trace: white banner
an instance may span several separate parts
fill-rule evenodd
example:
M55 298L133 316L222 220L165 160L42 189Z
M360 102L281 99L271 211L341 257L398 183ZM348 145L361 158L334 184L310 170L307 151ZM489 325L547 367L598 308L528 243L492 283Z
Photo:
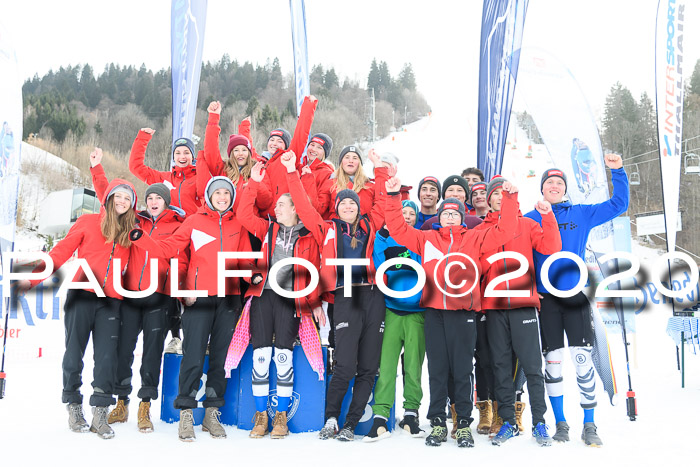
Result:
M656 27L656 97L659 151L667 244L668 252L676 251L676 229L679 198L681 159L683 96L683 48L684 2L680 0L660 0L658 5Z
M290 0L290 10L294 60L295 84L295 90L297 109L297 117L300 113L302 104L305 96L310 96L310 90L308 51L305 12L305 5L304 0Z

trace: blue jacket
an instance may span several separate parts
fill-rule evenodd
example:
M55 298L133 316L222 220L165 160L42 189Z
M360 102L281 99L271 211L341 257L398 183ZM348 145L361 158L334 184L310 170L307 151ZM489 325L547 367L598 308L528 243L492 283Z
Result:
M595 227L613 219L626 211L629 205L629 181L623 168L612 170L613 196L608 200L599 204L589 205L579 204L574 206L568 201L552 205L552 209L558 223L562 242L562 251L572 252L585 260L585 248L590 231ZM551 264L548 275L551 284L561 290L569 290L576 286L579 280L579 268L573 261L566 259L560 259ZM542 265L548 257L533 250L536 274L537 288L540 293L549 293L542 283L540 273ZM534 210L524 215L542 224L542 219L540 213Z
M374 265L378 268L380 264L391 258L400 257L407 257L421 264L421 257L405 247L400 245L392 238L391 238L387 229L384 228L377 232L374 244L373 255ZM409 266L403 265L397 265L388 268L385 275L387 286L391 289L397 291L408 291L416 285L418 278L417 274L414 269ZM387 307L393 310L408 312L420 312L425 310L418 305L422 295L422 290L412 296L407 298L393 298L385 295L385 302Z

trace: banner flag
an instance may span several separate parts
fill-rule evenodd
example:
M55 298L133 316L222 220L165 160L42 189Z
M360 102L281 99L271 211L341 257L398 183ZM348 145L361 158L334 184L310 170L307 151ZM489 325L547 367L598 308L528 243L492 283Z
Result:
M290 0L290 6L292 37L294 60L295 86L295 90L297 109L297 116L299 116L304 97L310 95L309 63L308 57L307 35L305 13L305 4L304 0Z

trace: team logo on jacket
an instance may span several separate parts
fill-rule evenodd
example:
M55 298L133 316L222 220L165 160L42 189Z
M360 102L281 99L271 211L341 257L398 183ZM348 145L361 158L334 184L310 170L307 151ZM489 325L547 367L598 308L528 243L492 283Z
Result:
M191 233L191 238L195 251L197 251L203 246L216 240L216 238L207 234L204 232L194 229L193 229Z

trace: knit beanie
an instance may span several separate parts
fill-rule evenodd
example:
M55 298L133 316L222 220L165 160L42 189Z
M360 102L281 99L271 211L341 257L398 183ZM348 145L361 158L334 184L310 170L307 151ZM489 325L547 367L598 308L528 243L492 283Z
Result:
M410 200L405 200L403 201L402 202L402 208L408 207L414 210L415 214L418 215L419 211L418 207L416 203Z
M120 184L111 189L105 200L107 200L116 193L119 192L127 194L131 199L131 207L134 208L136 203L136 197L133 189L129 186L125 184Z
M567 190L568 190L568 185L566 175L563 171L555 168L553 168L544 172L541 179L541 192L543 192L543 186L546 180L552 177L557 177L562 178L564 182Z
M161 197L165 202L166 207L170 205L171 201L171 193L167 186L162 183L157 183L149 186L146 190L145 197L146 195L146 200L151 193L155 194Z
M333 146L333 142L331 138L327 135L323 133L317 133L311 137L309 143L313 142L318 144L322 146L324 151L324 160L330 156Z
M224 176L217 176L211 178L206 187L206 202L209 207L213 210L215 210L211 202L211 197L215 191L222 188L228 190L231 194L231 206L233 206L235 199L236 192L235 188L233 184L229 178Z
M174 158L174 153L177 148L183 146L187 147L190 151L192 155L193 159L196 155L195 150L195 146L192 140L182 137L184 138L178 138L178 139L174 141L172 149L173 156Z
M338 213L339 205L344 199L349 198L356 203L359 212L360 206L360 199L358 195L354 190L348 189L344 189L339 192L336 197L335 206L335 211L337 215Z
M502 188L503 184L507 181L505 178L500 175L495 175L488 184L486 189L487 197L487 203L489 203L492 195L497 189Z
M270 133L268 140L268 142L270 138L274 136L278 136L279 137L284 141L285 145L285 150L288 149L291 143L291 139L292 139L291 135L286 129L280 128L276 128L278 129L273 129Z
M460 223L464 223L465 212L465 208L464 204L457 199L452 197L444 200L440 205L437 212L438 222L443 211L448 210L454 210L458 211L461 217Z
M248 149L249 153L252 153L251 148L251 144L247 137L241 135L234 134L230 135L227 149L227 153L229 157L235 147L240 145L244 146Z
M446 189L453 185L459 185L464 189L465 195L469 195L470 191L469 189L468 182L462 177L458 175L453 175L444 180L442 187L442 191L441 193L443 198L445 198Z
M359 147L351 145L352 146L346 146L341 150L339 158L339 164L342 164L342 160L345 155L351 152L357 154L360 160L361 165L363 164L362 159L362 153Z
M419 194L423 184L427 183L431 183L435 185L437 187L438 193L438 199L440 199L441 195L441 185L439 181L436 177L430 176L425 176L419 183L418 188L418 192Z
M477 182L473 184L471 188L468 192L468 202L473 205L472 198L473 194L478 190L482 190L487 191L487 184L484 182Z

